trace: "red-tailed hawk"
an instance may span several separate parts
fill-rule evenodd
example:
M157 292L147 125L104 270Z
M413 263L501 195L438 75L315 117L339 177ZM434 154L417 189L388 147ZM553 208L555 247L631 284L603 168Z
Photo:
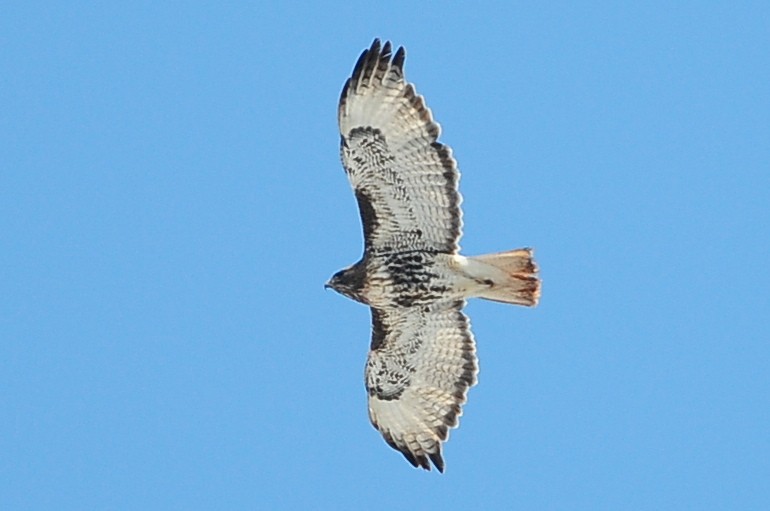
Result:
M343 89L339 105L342 162L357 199L364 231L364 255L359 262L335 274L326 285L349 298L371 306L372 336L365 377L370 419L389 445L402 453L412 465L430 470L432 464L443 473L442 442L447 440L450 428L456 427L469 388L475 384L478 369L475 345L468 318L462 311L466 299L473 297L533 307L539 299L540 286L530 248L474 257L460 256L458 243L462 226L461 197L458 190L459 173L449 147L437 141L440 131L423 99L404 78L405 50L401 47L392 55L389 41L382 46L377 38L361 55Z

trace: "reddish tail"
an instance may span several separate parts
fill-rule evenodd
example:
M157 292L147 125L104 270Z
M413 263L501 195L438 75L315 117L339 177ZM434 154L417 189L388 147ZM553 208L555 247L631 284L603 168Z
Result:
M540 281L537 275L538 269L533 259L532 250L527 248L492 254L470 257L469 260L473 263L475 276L481 279L487 286L480 291L478 295L481 298L501 302L529 306L537 305L540 295Z

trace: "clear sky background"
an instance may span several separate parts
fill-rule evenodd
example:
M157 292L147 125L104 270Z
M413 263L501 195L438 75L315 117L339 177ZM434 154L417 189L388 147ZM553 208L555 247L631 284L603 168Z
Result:
M0 506L1 510L161 509L526 509L549 510L770 509L770 5L766 2L616 2L535 6L530 2L435 4L408 2L355 4L91 2L11 2L0 15ZM359 54L377 36L407 47L406 75L426 97L463 172L466 254L534 246L544 282L541 305L533 310L480 301L468 304L480 355L481 377L445 450L446 474L414 470L368 423L362 371L369 343L368 309L322 288L328 276L359 258L363 242L356 205L339 162L336 108L339 93Z

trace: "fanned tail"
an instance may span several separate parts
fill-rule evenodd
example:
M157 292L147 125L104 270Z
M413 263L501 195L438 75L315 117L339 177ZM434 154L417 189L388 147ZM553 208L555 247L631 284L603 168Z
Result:
M528 306L536 306L540 296L540 281L537 275L538 269L532 254L532 249L525 248L498 253L469 257L474 277L482 285L476 296L484 299L506 303Z

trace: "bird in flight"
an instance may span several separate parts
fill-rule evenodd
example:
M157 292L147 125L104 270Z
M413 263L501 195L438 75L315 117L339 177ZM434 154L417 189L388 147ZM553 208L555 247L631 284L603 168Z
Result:
M338 110L342 163L357 200L364 232L364 252L360 261L334 274L325 286L370 307L372 335L365 373L370 421L390 446L401 452L413 466L431 470L431 463L443 473L442 443L447 440L450 428L456 427L470 387L476 383L478 368L475 344L467 316L462 311L467 299L472 297L525 306L536 306L540 295L540 282L530 248L470 257L458 253L462 227L461 196L458 190L459 172L449 147L437 141L440 130L424 100L404 78L405 50L400 46L394 54L390 43L375 39L370 48L362 53L342 91Z

